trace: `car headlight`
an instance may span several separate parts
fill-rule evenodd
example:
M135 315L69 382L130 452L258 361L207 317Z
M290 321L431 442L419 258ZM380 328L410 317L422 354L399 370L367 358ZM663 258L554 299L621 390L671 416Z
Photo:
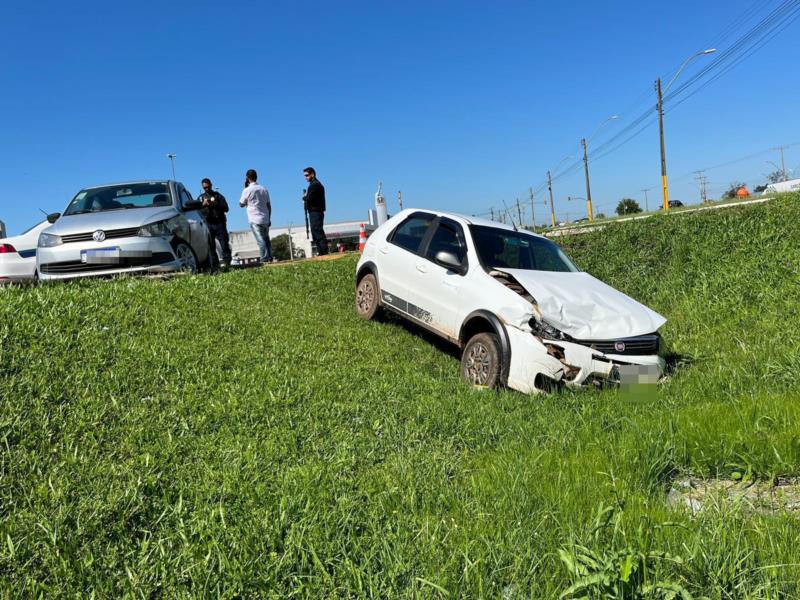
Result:
M530 324L535 334L545 338L551 339L564 340L568 338L568 336L550 324L543 320L531 319Z
M172 230L169 225L169 219L160 221L144 225L138 231L137 235L143 237L160 237L172 235Z
M63 244L61 237L57 235L45 232L41 232L38 241L38 247L44 248L57 246Z

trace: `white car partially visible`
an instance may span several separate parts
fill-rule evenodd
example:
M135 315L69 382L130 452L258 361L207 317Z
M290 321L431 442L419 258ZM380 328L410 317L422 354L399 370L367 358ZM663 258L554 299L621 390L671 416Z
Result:
M0 239L0 283L15 283L30 282L34 280L36 275L36 258L38 238L41 232L50 227L51 223L46 220L37 224L20 235Z

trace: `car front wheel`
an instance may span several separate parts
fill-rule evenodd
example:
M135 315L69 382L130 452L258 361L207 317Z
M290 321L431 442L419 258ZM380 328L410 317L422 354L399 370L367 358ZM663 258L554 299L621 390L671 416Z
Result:
M181 270L195 275L198 271L198 260L192 248L184 242L177 242L174 248L174 252L181 265Z
M500 386L501 359L500 343L497 334L484 332L474 335L467 343L463 350L461 362L461 373L463 378L472 385L489 388L495 388Z
M379 307L379 290L376 277L371 273L364 276L357 285L355 302L358 315L367 320L373 319Z

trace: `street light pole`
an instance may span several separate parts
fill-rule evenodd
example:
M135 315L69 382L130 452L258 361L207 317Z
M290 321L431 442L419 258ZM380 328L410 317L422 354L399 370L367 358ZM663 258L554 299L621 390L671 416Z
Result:
M172 153L167 153L166 156L171 161L173 180L177 179L176 178L175 173L175 165L174 160L176 157L176 155Z
M668 183L667 177L663 119L663 95L677 78L686 66L694 59L700 56L716 52L716 48L711 48L698 52L686 59L672 78L662 92L661 80L660 76L656 81L657 101L657 110L658 114L660 143L663 208L665 212L669 210Z

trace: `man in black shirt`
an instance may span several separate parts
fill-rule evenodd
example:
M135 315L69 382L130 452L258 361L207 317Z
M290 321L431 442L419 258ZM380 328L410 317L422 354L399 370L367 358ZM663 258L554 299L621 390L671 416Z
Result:
M304 169L304 176L308 184L307 190L304 196L304 201L306 209L308 213L312 238L312 242L316 245L320 256L328 254L328 242L323 228L324 214L326 207L324 187L316 177L316 173L314 167L308 167Z
M221 253L221 268L226 268L230 265L231 253L227 228L227 219L226 214L229 209L226 199L221 193L212 190L211 179L205 178L201 182L204 192L198 199L202 202L202 212L206 220L212 239L212 262L217 263L213 259L217 257L216 245Z

